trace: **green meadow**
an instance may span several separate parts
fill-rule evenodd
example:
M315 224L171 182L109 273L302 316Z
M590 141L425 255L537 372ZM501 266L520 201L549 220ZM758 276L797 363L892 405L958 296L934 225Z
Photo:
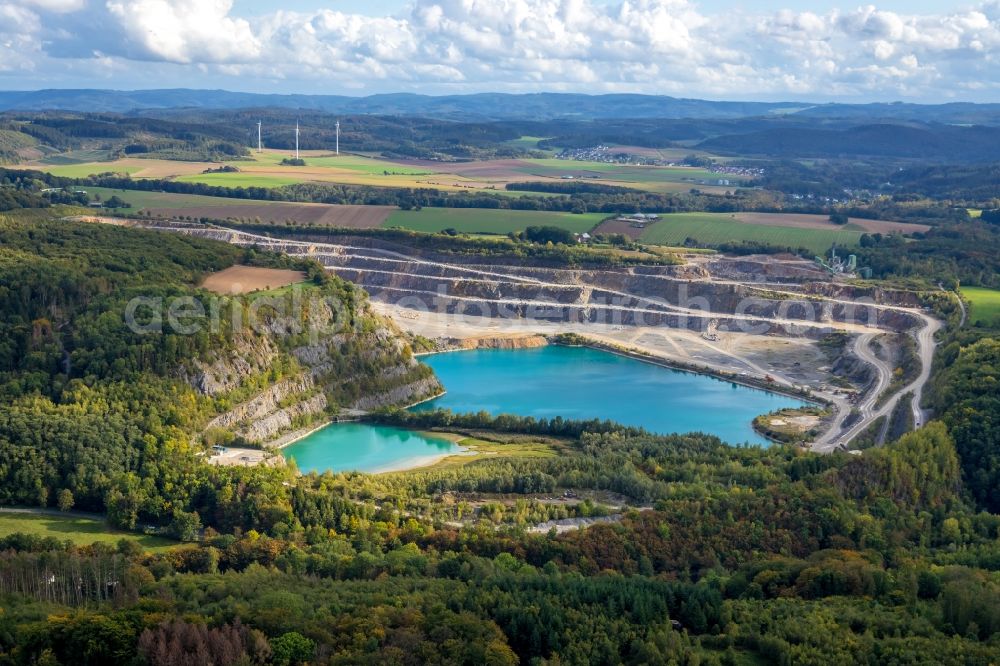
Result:
M305 162L307 167L317 167L341 169L372 175L383 175L386 171L393 175L424 175L436 173L434 170L423 167L414 167L382 159L376 159L354 154L344 154L338 155L332 154L316 155L303 155L302 158ZM253 153L249 161L269 165L279 166L282 160L289 157L288 153L266 152L262 153ZM248 160L237 160L229 163L238 167L242 164L247 164Z
M82 178L99 173L112 172L118 174L131 174L143 170L143 166L127 165L115 162L97 163L63 164L55 165L23 167L45 171L57 177L76 178Z
M982 322L989 327L1000 326L1000 290L977 287L961 287L961 295L971 304L968 320L972 323Z
M161 192L117 189L101 187L85 186L86 192L91 195L99 195L103 201L115 196L131 204L134 210L138 210L150 208L162 208L183 210L189 208L199 208L208 206L245 205L273 205L281 202L229 198L198 195Z
M111 544L117 544L122 538L139 543L146 551L161 552L177 546L178 542L170 539L111 529L102 521L70 514L63 515L28 513L0 512L0 536L7 536L14 533L22 533L71 541L74 545L89 545L96 542Z
M307 181L309 177L297 177L290 175L280 175L234 172L226 173L207 173L179 176L176 180L182 182L200 183L212 186L235 187L251 187L272 188L301 183Z
M681 245L690 237L701 244L716 245L728 242L755 241L778 246L803 247L817 254L825 253L832 245L852 246L857 245L863 232L841 228L811 229L761 225L738 221L723 213L678 213L664 215L661 220L646 228L641 236L642 242L664 245Z

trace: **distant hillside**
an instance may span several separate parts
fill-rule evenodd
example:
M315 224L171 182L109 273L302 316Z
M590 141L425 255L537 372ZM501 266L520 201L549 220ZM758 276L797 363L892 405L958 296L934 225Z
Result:
M213 122L207 113L202 119L189 122L143 118L104 113L78 113L49 111L40 112L0 113L0 163L16 163L24 158L84 149L89 151L87 159L103 160L132 155L140 155L174 159L202 160L229 159L247 154L248 129Z
M464 95L434 96L400 93L353 97L334 95L289 95L182 89L127 91L80 89L74 90L0 91L0 110L68 110L98 112L128 112L145 109L201 108L229 109L255 107L290 108L345 114L407 115L472 120L544 120L556 118L590 119L613 118L742 118L758 116L795 114L813 117L849 117L874 121L884 118L912 119L926 122L1000 124L1000 104L955 104L937 105L891 104L852 105L836 104L820 105L798 102L766 103L762 102L714 101L650 95L622 94L596 95L551 93L517 94L487 93Z
M796 117L811 118L833 118L862 120L888 119L973 125L978 124L996 124L1000 105L994 104L952 103L936 105L924 105L896 102L898 103L852 104L827 104L810 107L796 113Z
M871 124L844 129L778 128L715 137L697 144L701 149L722 154L767 156L787 158L869 156L896 158L928 159L961 162L994 161L997 157L997 147L1000 143L1000 128L980 126L966 127L934 125Z
M497 93L445 96L431 96L401 93L354 97L330 95L288 95L243 93L218 90L190 90L186 89L133 91L85 90L48 90L21 92L0 92L0 109L126 112L144 109L197 108L221 108L228 109L254 107L290 108L351 114L413 115L445 118L522 119L629 117L679 118L684 117L743 117L765 114L802 105L746 102L722 102L643 95L593 95L547 93L514 95Z

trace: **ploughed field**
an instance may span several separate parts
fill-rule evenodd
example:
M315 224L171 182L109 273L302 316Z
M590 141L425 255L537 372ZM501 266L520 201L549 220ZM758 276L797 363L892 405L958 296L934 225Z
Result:
M203 282L201 286L210 291L220 294L243 294L261 290L274 289L305 281L305 274L300 271L243 266L233 266L209 275Z

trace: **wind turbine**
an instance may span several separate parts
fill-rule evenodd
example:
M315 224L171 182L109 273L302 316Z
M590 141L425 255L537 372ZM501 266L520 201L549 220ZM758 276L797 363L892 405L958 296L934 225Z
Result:
M295 158L299 160L299 139L300 131L298 122L297 120L295 131Z
M336 136L336 155L340 156L339 155L339 149L340 127L340 123L338 119L335 124Z

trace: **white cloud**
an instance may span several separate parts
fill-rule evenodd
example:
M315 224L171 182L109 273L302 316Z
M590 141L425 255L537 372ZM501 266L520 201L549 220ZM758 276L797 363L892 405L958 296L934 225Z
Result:
M247 20L229 17L233 0L109 0L105 5L126 39L139 49L140 54L150 59L178 63L208 63L249 62L260 56L261 48Z
M38 45L31 37L40 30L40 19L35 13L24 7L13 5L0 4L0 74L34 70L35 61L33 57L37 54Z
M989 0L971 8L928 15L908 15L868 6L825 12L783 10L779 12L708 14L691 0L618 0L610 5L600 0L417 0L396 16L370 16L325 9L309 12L277 11L247 20L234 14L232 0L9 0L0 7L0 81L19 75L28 80L30 67L53 78L69 61L114 63L114 76L134 78L141 86L243 83L248 79L279 82L282 90L332 92L342 88L373 91L408 89L435 92L490 90L600 90L720 96L850 96L886 98L906 95L931 98L974 90L980 99L1000 89L1000 0ZM147 80L152 70L172 81Z
M21 0L21 4L29 6L33 6L45 11L57 13L62 13L78 11L86 6L86 0Z

